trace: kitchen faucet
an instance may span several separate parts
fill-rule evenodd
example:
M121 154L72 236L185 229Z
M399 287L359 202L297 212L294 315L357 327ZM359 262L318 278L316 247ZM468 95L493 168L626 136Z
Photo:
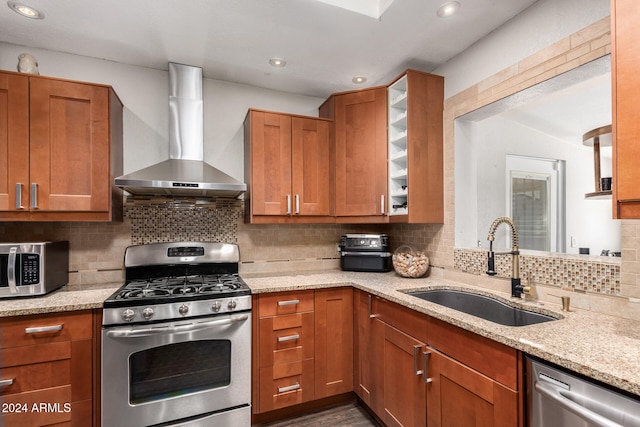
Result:
M497 274L495 270L495 255L512 255L511 296L520 298L524 292L524 294L529 294L532 289L528 286L522 286L520 277L518 232L517 227L513 220L509 217L503 216L494 220L490 227L489 234L487 239L490 243L488 255L488 269L487 274L493 276ZM512 247L510 252L494 253L492 246L495 239L495 233L498 225L505 223L511 228L512 240Z

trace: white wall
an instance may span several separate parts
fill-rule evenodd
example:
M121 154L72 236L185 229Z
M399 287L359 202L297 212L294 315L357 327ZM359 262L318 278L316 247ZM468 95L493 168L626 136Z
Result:
M610 0L540 0L516 17L440 67L432 72L445 77L445 99L487 78L550 45L609 15L610 11Z
M0 69L16 71L18 54L27 51L37 58L41 75L112 85L124 105L124 174L169 158L168 137L168 71L135 66L80 56L4 43L0 43ZM318 107L324 99L281 92L205 78L203 87L204 111L205 161L240 180L244 179L242 124L249 107L312 116L318 116Z

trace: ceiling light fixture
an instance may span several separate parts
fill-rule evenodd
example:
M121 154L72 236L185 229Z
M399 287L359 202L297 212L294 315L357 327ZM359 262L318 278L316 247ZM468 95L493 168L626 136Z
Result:
M8 7L23 16L28 18L35 19L44 19L44 14L38 10L30 6L20 3L13 1L8 1L7 3Z
M362 84L366 82L367 80L367 78L363 76L357 76L352 78L352 82L356 84Z
M460 7L460 3L456 1L450 1L443 4L439 7L437 11L437 15L440 17L449 17L453 15Z
M284 59L280 58L273 58L269 59L269 64L273 67L275 67L280 68L285 67L287 62Z

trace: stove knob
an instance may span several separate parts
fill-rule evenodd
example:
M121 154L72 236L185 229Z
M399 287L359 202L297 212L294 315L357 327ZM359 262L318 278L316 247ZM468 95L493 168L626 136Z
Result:
M135 316L135 312L131 309L125 309L122 313L122 315L121 316L124 321L129 322L133 321L133 320Z
M235 300L232 300L228 302L228 306L229 310L234 310L236 308L237 304Z
M179 313L184 316L188 314L189 311L189 307L187 305L183 304L178 308Z
M152 308L148 307L143 310L142 314L145 320L149 320L153 317L154 313L154 311Z
M212 311L217 312L219 312L221 308L221 304L220 301L216 301L214 302L213 302L211 307Z

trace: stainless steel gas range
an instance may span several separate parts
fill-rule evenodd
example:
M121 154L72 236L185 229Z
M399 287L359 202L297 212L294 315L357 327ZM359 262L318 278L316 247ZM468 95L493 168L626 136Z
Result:
M125 284L104 302L102 337L102 427L148 426L231 427L249 427L251 423L251 291L238 274L239 252L236 244L183 242L129 246L125 252Z

